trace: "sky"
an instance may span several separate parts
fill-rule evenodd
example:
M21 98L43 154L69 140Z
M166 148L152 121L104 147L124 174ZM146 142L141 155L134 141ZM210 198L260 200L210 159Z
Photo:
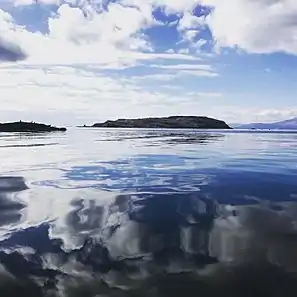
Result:
M297 76L297 0L107 0L0 0L0 84L1 96L0 121L29 120L62 125L90 124L109 119L177 115L193 115L214 117L230 123L265 122L282 120L297 116L297 88L295 83Z

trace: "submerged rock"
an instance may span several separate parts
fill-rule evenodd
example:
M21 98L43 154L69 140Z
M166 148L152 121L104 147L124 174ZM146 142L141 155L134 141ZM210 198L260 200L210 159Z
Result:
M211 118L198 116L169 116L171 117L150 118L128 119L120 119L113 121L108 121L101 123L95 123L92 127L122 128L150 128L185 129L232 129L223 121Z
M66 131L67 129L63 127L61 128L49 125L42 124L33 122L24 122L20 121L18 122L3 123L1 124L0 122L0 132L47 132L62 131Z

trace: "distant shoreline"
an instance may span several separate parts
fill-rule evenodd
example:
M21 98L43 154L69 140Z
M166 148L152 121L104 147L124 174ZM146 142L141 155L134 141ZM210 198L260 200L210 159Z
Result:
M290 134L297 134L297 129L295 130L281 130L283 129L268 130L262 129L264 130L240 129L235 128L227 129L210 129L204 128L206 129L196 128L132 128L128 128L120 127L122 128L116 127L118 128L110 127L96 127L84 125L79 125L81 126L76 126L76 128L87 129L97 129L97 130L101 129L105 130L106 129L113 129L134 130L156 130L154 131L161 130L159 131L165 130L163 131L170 130L182 130L191 132L192 131L198 131L204 133L202 132L208 133L206 132L212 133L210 132L237 134Z

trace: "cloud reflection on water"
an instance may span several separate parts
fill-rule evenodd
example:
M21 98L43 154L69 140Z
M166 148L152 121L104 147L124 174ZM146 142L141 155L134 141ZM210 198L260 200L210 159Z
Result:
M239 167L240 161L211 159L213 155L183 155L166 153L162 154L146 153L102 161L94 160L89 164L70 166L51 176L44 168L39 179L32 181L26 186L24 178L18 177L0 177L0 224L2 236L0 246L0 296L56 297L147 296L161 297L174 296L227 296L265 297L296 296L297 288L297 213L295 177L291 169L285 169L263 160L255 166ZM208 141L223 141L222 138L208 138ZM274 170L265 171L266 167Z
M96 296L100 294L111 296L133 296L138 294L160 296L181 296L182 292L188 296L218 296L219 292L233 296L275 296L276 288L272 286L266 287L268 282L279 280L279 286L288 291L285 296L291 296L288 287L296 292L297 288L294 275L297 271L297 258L295 254L297 246L297 205L292 202L264 202L252 205L228 205L203 197L203 192L182 193L118 194L111 200L82 199L73 201L71 210L65 219L64 232L70 234L67 240L74 240L77 246L71 250L64 247L71 245L56 237L50 237L54 230L59 227L55 222L40 225L15 232L1 243L0 260L6 271L3 275L10 275L2 285L11 286L15 277L18 284L13 288L19 293L25 286L32 296L51 296L44 293L58 290L66 296L83 296ZM5 193L27 189L20 178L1 179L2 189L2 196L6 198L6 206L10 199ZM10 203L17 214L24 207L15 207L14 201ZM246 291L233 291L247 285ZM38 285L42 284L42 291Z

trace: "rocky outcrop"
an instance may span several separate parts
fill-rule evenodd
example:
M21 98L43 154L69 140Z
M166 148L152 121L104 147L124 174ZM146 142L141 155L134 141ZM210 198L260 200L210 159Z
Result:
M101 123L97 123L90 127L120 128L154 128L177 129L231 129L225 122L215 119L206 117L194 116L169 116L171 117L150 118L128 119L120 119L113 121L108 121Z
M16 122L4 123L0 124L0 132L43 132L66 131L67 129L63 127L61 128L43 124L32 122L26 122L18 121L20 122Z

